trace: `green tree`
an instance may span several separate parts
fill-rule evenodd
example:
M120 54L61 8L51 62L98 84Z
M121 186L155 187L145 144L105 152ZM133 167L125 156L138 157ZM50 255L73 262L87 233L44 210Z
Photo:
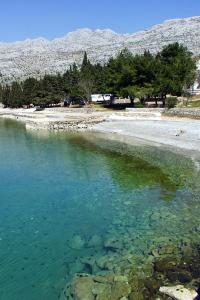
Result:
M131 90L131 95L133 90L132 87L134 86L135 82L135 78L136 72L135 74L134 58L132 54L126 49L125 48L115 59L111 58L108 63L106 67L106 71L107 87L109 92L115 94L119 95L123 95L128 94Z
M78 99L82 97L82 93L80 89L79 83L80 77L80 72L78 69L77 65L74 63L70 68L64 75L63 78L63 82L65 95L69 97L73 100L74 99Z
M149 84L153 84L157 75L156 63L156 59L149 51L145 51L144 54L140 55L136 55L134 58L135 74L135 85L142 87L146 84L151 85Z
M3 95L3 88L1 84L0 85L0 103L2 103Z
M87 54L85 51L83 60L80 71L80 77L78 83L80 90L84 98L89 101L91 100L91 95L92 93L95 89L95 69L89 60L87 56Z
M29 104L34 103L34 99L37 98L39 89L40 87L39 82L34 78L29 78L25 80L22 85L23 95L23 104Z
M3 87L2 96L2 102L5 108L6 107L11 107L11 96L10 98L11 94L11 90L9 85L7 85Z
M64 96L63 87L63 77L59 74L57 75L45 75L43 79L41 79L38 83L38 92L37 92L33 102L36 105L49 106L53 104L57 104L60 103Z
M94 85L95 85L94 89L94 93L100 94L104 93L103 94L107 93L107 89L106 82L107 79L106 74L106 70L105 66L102 66L102 65L98 63L93 66L94 80Z
M17 82L13 82L10 88L10 104L9 106L13 108L17 108L22 106L23 104L23 93L22 89L21 84Z
M164 95L169 94L178 96L182 94L185 88L189 86L194 82L196 74L196 64L192 56L192 53L188 51L188 49L182 45L178 44L179 43L175 43L167 46L157 55L157 59L160 63L160 73L158 74L159 80L159 86L160 92L164 94Z

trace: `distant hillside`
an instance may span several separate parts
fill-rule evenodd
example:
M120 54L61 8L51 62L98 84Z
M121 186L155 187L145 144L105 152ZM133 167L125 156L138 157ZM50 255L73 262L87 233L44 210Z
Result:
M17 79L24 79L30 76L37 77L43 76L46 73L50 74L63 73L71 64L75 62L79 65L83 58L84 51L87 51L89 59L93 62L98 62L102 63L107 61L111 56L115 56L119 51L126 47L134 53L142 53L145 49L155 53L162 49L161 48L167 44L177 42L181 43L188 47L196 56L200 56L200 16L190 18L169 20L146 30L131 34L118 34L109 29L93 31L89 29L80 29L74 32L68 33L65 37L52 40L52 41L42 38L32 40L28 40L11 43L0 43L0 82L6 82Z

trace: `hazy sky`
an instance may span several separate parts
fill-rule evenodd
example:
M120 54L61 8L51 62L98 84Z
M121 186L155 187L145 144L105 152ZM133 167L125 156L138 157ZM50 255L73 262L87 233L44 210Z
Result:
M0 0L0 41L11 41L20 40L28 38L41 37L45 37L51 39L65 35L67 32L72 31L78 28L88 27L92 29L103 28L110 28L115 31L124 33L129 32L133 32L147 28L164 20L172 18L179 18L200 15L200 0L111 0L30 0Z

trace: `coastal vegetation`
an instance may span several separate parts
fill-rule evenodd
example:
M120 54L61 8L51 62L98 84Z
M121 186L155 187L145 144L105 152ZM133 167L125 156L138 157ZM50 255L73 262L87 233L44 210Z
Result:
M4 86L0 86L0 101L6 107L16 108L25 105L48 106L53 104L57 104L66 99L76 103L80 103L91 100L91 94L100 93L110 93L118 96L129 97L134 106L134 98L139 98L142 104L149 99L162 100L165 106L166 95L179 96L193 83L196 75L196 63L188 49L182 45L175 43L164 47L162 51L154 55L147 51L142 54L133 55L128 49L125 49L118 54L116 58L111 58L104 66L98 63L92 64L85 53L83 61L80 67L74 64L63 74L51 75L45 75L42 79L28 78L21 82L13 82L9 85ZM171 98L170 107L173 102Z

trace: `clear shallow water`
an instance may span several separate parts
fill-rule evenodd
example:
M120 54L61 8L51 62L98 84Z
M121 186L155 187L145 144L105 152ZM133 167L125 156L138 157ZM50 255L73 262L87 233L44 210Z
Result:
M98 258L107 254L104 244L107 239L114 236L122 237L129 234L126 240L122 241L124 250L129 249L137 255L147 257L147 251L153 240L163 237L170 237L175 241L191 239L191 233L194 239L198 238L197 222L200 210L198 199L194 199L191 190L187 187L193 185L193 177L197 174L191 161L183 157L163 151L159 153L150 149L146 152L140 147L134 150L131 156L112 152L111 149L122 147L123 153L126 149L117 143L105 142L93 138L93 144L80 136L69 134L53 134L41 136L35 133L27 132L21 124L1 119L0 124L0 277L1 299L29 300L58 299L63 288L76 272L100 272L99 268L91 269L89 265L82 263L83 258L92 256ZM74 249L73 242L77 235L83 242L79 249ZM97 236L100 242L91 244L91 239ZM130 236L134 243L130 245ZM167 216L164 220L161 215ZM156 164L151 163L157 159Z

